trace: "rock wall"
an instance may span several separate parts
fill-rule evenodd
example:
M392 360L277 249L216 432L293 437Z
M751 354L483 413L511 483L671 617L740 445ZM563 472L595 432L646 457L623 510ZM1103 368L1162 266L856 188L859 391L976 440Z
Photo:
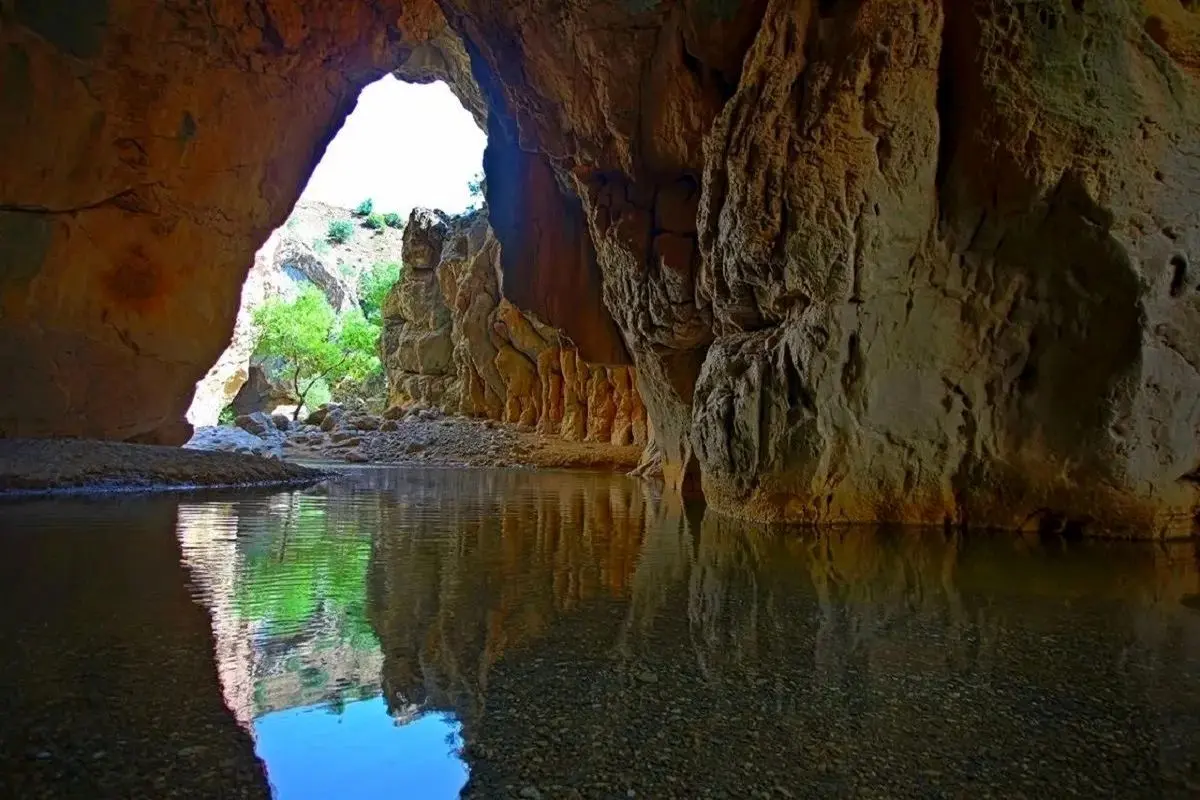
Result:
M635 373L629 366L596 364L584 359L574 341L512 304L500 289L500 248L484 211L453 218L437 212L415 209L404 231L403 274L386 299L383 310L384 326L381 348L389 383L389 406L427 405L447 411L500 420L575 441L608 442L615 445L645 444L648 438L646 410L637 391Z
M230 340L241 286L256 249L284 219L327 144L353 105L359 88L402 62L409 51L399 0L334 7L310 0L249 4L224 0L201 4L101 0L81 8L68 0L6 2L0 8L0 242L0 372L24 378L0 399L0 434L30 436L63 435L180 443L189 437L184 417L194 387Z
M632 352L654 432L653 451L671 485L699 481L710 504L739 516L814 522L874 520L1012 527L1084 527L1135 536L1193 531L1200 486L1200 301L1194 265L1200 245L1200 17L1193 3L1037 0L802 2L625 4L461 1L447 15L472 46L476 76L489 92L492 110L527 150L536 147L583 200L609 306Z
M257 345L257 333L253 317L254 310L265 302L270 291L270 273L274 270L273 257L278 241L277 235L272 235L256 255L241 291L239 307L230 341L215 363L197 384L186 417L188 424L197 427L213 426L218 424L221 411L238 395L248 380L251 358Z

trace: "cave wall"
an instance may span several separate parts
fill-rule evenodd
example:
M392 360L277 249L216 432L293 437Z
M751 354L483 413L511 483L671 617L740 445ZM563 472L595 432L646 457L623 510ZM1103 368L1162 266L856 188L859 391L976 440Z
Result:
M700 483L710 504L740 516L815 522L870 520L1032 527L1077 526L1137 536L1193 530L1200 463L1200 283L1194 263L1200 243L1200 14L1194 3L1159 0L912 2L619 3L443 2L449 21L471 43L476 75L499 86L523 147L538 149L583 199L609 306L634 358L654 434L654 453L669 484Z
M320 156L355 101L357 91L403 57L398 1L335 7L318 2L212 3L42 0L5 0L0 27L0 332L0 373L19 377L0 398L0 433L7 436L60 435L182 443L190 434L184 418L194 386L227 345L237 311L239 291L258 245L283 221Z
M150 6L112 0L79 14L72 3L5 0L0 38L0 370L24 377L0 402L3 435L77 435L179 441L190 389L225 344L252 251L282 219L360 86L390 68L418 80L445 78L492 135L486 171L507 289L600 360L632 359L653 435L646 465L677 489L701 488L717 509L749 517L812 521L886 520L1011 526L1079 524L1139 535L1186 532L1194 525L1200 463L1200 11L1192 0L749 0L452 1L345 3L332 12L309 0L210 3L211 14L176 1Z
M502 267L502 250L489 222L487 208L454 217L425 209L414 209L404 230L404 272L385 298L380 350L388 381L390 408L434 407L448 413L482 417L521 426L572 441L644 446L648 440L647 413L639 395L634 368L618 363L589 361L586 350L556 327L548 325L524 305L518 306L507 293L509 273Z

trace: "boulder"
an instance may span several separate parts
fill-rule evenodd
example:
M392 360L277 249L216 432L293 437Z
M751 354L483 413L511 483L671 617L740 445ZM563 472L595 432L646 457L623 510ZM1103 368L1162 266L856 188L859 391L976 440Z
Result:
M282 439L264 439L238 427L218 426L206 426L197 428L194 434L184 446L190 449L257 454L267 456L280 456L282 448Z
M261 365L251 365L247 371L247 379L235 396L231 404L235 413L239 415L258 413L272 414L277 407L294 401L289 390L271 381Z
M251 414L246 414L238 416L235 420L235 426L252 434L261 437L269 434L277 430L272 418L261 412L256 412Z
M368 414L359 414L349 418L349 424L356 429L362 431L374 431L380 428L382 420L379 416Z
M320 430L327 433L342 428L345 424L347 413L343 408L336 406L327 409L321 420L319 426Z
M325 419L332 410L341 408L335 404L323 404L308 415L305 421L309 425L319 426Z

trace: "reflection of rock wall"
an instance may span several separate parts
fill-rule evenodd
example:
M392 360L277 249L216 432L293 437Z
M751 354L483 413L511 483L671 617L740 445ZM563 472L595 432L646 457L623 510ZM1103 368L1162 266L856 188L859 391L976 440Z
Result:
M175 538L179 497L162 495L120 498L68 498L6 506L0 516L0 579L6 613L0 616L0 640L7 645L0 666L4 713L0 715L0 793L7 797L213 797L270 798L269 784L250 737L224 702L217 666L223 659L219 640L216 653L209 618L195 596L195 576L181 560L180 544Z
M233 605L237 580L237 519L234 504L185 504L180 507L176 531L182 553L182 562L189 570L198 600L207 608L211 620L217 667L226 707L232 712L244 729L249 730L253 717L254 693L253 647L247 626L238 620Z
M433 211L415 210L405 231L404 274L390 293L384 307L385 329L381 345L390 383L390 405L422 404L532 427L545 434L618 445L645 444L648 434L645 412L631 367L596 365L582 359L577 349L559 332L518 309L503 297L498 282L499 246L482 212L452 219Z
M455 710L467 726L479 716L491 666L508 651L529 645L558 617L601 599L627 597L644 529L642 488L632 480L615 482L599 475L547 474L532 482L518 473L433 471L425 473L399 473L391 487L404 494L405 504L383 508L382 526L392 532L378 541L369 582L369 616L383 647L385 695L391 703L408 702ZM441 504L437 515L411 511Z
M613 482L556 491L536 477L413 476L391 518L412 531L380 543L371 569L371 619L384 647L384 685L403 700L454 711L462 718L473 779L466 796L491 797L507 785L589 785L596 779L654 797L696 797L702 787L740 795L805 784L831 795L869 794L887 785L900 795L918 794L934 772L991 785L1018 785L1028 773L1044 784L1107 792L1133 770L1177 781L1200 778L1200 765L1181 743L1196 741L1200 694L1178 680L1200 666L1200 626L1180 598L1200 591L1200 558L1192 543L1157 549L1119 543L1043 546L1036 539L944 536L924 530L847 529L821 536L779 532L649 498ZM429 514L437 499L453 495L462 500ZM1056 752L1055 759L1029 760L1028 752Z

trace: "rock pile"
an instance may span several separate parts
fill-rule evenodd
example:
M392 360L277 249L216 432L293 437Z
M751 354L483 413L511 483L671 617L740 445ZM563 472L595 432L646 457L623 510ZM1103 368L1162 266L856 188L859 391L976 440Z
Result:
M450 416L435 408L392 409L385 415L375 415L360 409L330 403L315 410L301 422L294 422L286 415L269 416L261 412L238 417L235 426L199 428L187 446L192 449L247 453L288 460L359 463L489 467L533 466L598 468L627 470L636 463L641 450L637 445L615 446L609 443L567 442L485 419Z

